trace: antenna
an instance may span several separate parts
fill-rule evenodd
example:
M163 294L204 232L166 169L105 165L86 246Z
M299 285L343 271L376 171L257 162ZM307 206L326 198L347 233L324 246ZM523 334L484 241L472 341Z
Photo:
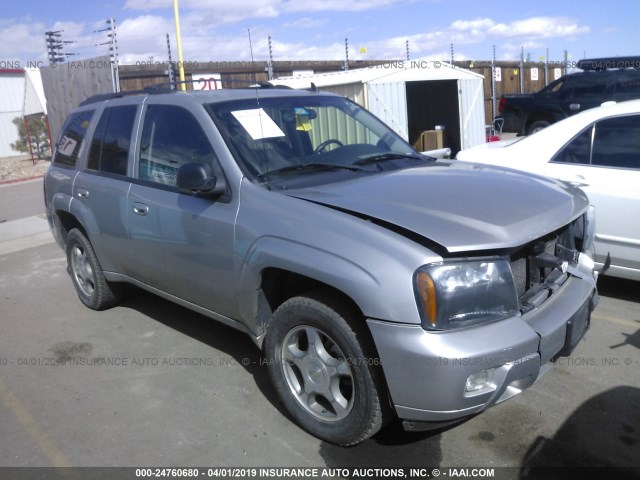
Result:
M257 83L257 81L255 69L255 65L252 47L252 43L250 29L247 29L249 42L251 59L252 65L252 74L254 83Z

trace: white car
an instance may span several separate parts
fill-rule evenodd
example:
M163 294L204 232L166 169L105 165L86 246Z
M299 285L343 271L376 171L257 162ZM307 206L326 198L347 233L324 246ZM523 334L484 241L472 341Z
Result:
M588 195L592 205L596 207L596 259L599 264L603 264L608 252L611 257L611 266L608 275L640 281L640 99L618 103L609 102L561 121L530 136L480 145L458 153L456 158L460 160L507 167L555 178L580 186Z

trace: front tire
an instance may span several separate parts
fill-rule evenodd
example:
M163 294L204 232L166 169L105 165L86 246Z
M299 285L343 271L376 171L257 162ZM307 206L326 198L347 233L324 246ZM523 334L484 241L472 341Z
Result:
M102 310L114 306L120 300L120 293L118 288L106 281L96 255L90 242L79 229L71 229L66 238L66 250L69 273L78 296L84 305L94 310Z
M381 393L384 388L379 371L379 362L373 351L369 333L358 312L338 300L319 294L310 294L288 299L274 312L265 341L265 352L271 378L284 406L298 424L310 433L325 441L344 446L356 445L375 434L383 424L383 405Z

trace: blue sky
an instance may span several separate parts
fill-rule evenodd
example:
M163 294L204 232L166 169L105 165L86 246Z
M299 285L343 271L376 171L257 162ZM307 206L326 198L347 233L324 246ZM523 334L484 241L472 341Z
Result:
M268 35L272 37L274 60L343 60L345 55L344 40L349 38L349 59L404 59L407 39L411 58L449 59L451 42L456 60L490 60L494 44L498 59L517 59L522 46L533 61L543 59L548 48L550 60L561 61L565 48L573 59L608 56L640 55L640 4L638 0L585 1L565 0L505 1L481 0L240 0L235 1L179 0L184 61L230 61L251 59L247 31L251 31L255 60L268 59ZM176 55L172 0L107 0L103 2L88 0L68 0L61 2L26 0L0 0L0 69L12 60L41 61L46 59L44 36L45 30L64 30L63 39L78 41L66 50L80 54L72 59L90 57L107 51L94 45L107 40L106 33L93 33L106 26L105 19L116 18L120 59L121 63L129 64L146 60L162 61L167 59L166 32L170 35L174 60Z

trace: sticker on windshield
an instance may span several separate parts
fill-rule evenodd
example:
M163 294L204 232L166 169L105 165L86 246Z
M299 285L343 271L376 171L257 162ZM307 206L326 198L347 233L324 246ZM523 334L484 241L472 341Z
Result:
M309 131L313 128L310 122L309 113L306 109L299 107L294 109L295 116L296 122L296 130L303 131Z
M232 114L247 132L253 140L258 140L266 138L281 137L286 135L261 107L257 109L235 111L231 112Z

